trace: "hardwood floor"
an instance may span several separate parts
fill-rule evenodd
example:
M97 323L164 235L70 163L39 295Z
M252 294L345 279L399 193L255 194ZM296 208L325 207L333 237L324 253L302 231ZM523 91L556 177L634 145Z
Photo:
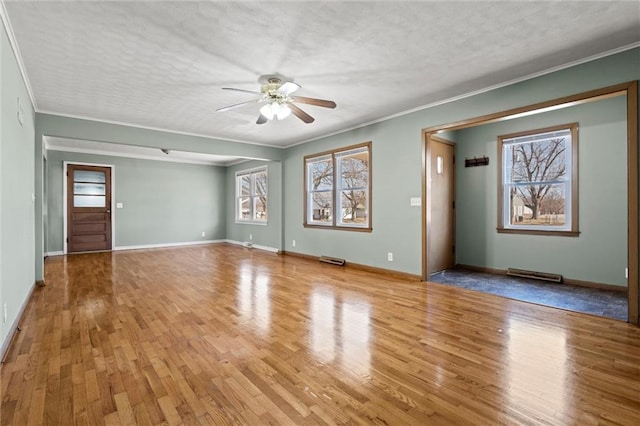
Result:
M36 289L1 371L2 387L1 421L2 425L71 424L399 424L425 425L438 424L640 424L640 329L619 321L557 310L433 283L405 282L398 279L235 246L213 245L195 247L76 255L50 258L46 264L46 286Z

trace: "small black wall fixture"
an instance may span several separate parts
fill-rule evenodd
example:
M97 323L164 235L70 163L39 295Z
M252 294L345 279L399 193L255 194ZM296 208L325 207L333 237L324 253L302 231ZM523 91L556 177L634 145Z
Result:
M465 167L485 166L489 165L489 157L485 156L478 158L474 157L473 159L465 159Z

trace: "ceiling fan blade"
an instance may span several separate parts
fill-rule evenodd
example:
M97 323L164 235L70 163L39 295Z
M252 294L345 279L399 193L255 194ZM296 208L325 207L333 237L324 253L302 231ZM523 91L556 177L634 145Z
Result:
M261 95L263 94L260 92L248 90L235 88L230 88L224 87L221 89L226 90L236 91L248 93L254 94Z
M261 113L256 122L256 124L263 124L267 122L269 120L263 115Z
M314 118L312 117L294 104L290 102L286 105L291 109L292 113L304 122L308 124L313 122Z
M332 101L313 98L296 96L293 96L292 99L293 101L322 107L326 108L330 108L332 109L337 107L336 103Z
M257 99L252 100L239 103L220 108L215 111L220 112L221 112L236 108L242 106L246 105L247 104L260 102L261 98L257 98Z
M301 86L296 83L292 82L286 82L280 86L277 90L280 93L285 96L287 96L293 93L301 88Z

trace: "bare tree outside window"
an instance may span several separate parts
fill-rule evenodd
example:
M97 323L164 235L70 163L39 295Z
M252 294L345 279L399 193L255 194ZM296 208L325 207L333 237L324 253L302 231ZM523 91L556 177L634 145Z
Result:
M328 223L332 223L333 215L332 216L333 208L332 194L333 182L333 163L331 157L314 161L309 163L310 186L309 191L311 195L312 203L311 208L313 221Z
M326 227L370 229L370 143L359 145L339 150L305 157L305 174L306 178L305 205L305 225L318 225Z
M534 224L541 223L550 223L549 218L551 204L553 204L556 217L565 213L564 202L564 195L561 188L556 183L566 180L566 160L565 156L567 143L566 136L542 141L515 144L509 148L512 154L511 168L511 182L516 183L525 183L525 185L513 185L511 191L511 198L520 197L524 205L528 210L522 219L527 223ZM561 219L557 224L564 224L564 219ZM550 204L552 198L554 202Z
M514 230L518 229L525 230L577 232L572 216L577 220L577 183L573 180L577 173L577 124L572 124L499 137L499 152L501 156L502 176L500 188L499 217L498 231L506 229Z
M268 185L267 168L260 168L260 169L244 171L236 173L236 221L241 222L266 222L268 217L267 213Z
M266 170L262 172L258 172L254 174L255 184L255 194L254 219L259 220L267 220L267 174Z
M368 153L365 152L343 157L339 157L341 173L341 188L340 193L342 210L341 219L341 223L365 223L367 219L367 194L369 171Z

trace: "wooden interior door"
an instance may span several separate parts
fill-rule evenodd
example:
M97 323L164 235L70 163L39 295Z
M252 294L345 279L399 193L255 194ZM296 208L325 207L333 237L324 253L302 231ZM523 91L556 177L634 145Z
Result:
M68 165L67 170L67 253L77 252L111 250L111 168L85 165Z
M428 257L429 270L430 274L454 267L455 261L455 196L454 143L430 136L429 147L430 177L430 196L429 200L430 218Z

